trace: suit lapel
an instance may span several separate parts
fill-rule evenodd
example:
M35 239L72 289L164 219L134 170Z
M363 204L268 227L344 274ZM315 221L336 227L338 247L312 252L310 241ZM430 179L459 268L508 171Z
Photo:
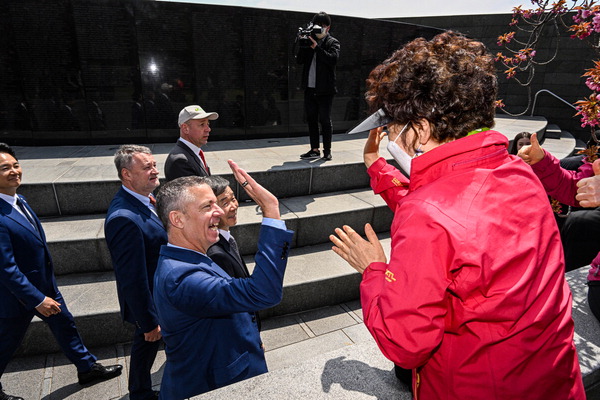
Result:
M122 188L120 189L121 195L135 208L142 214L149 218L149 219L159 227L164 229L162 223L156 214L154 213L144 204Z
M240 276L249 276L249 273L245 264L241 258L241 255L237 254L231 247L229 241L224 238L220 233L219 236L219 244L222 244L223 249L234 261L237 266L237 270L242 273Z
M0 206L1 212L9 218L29 231L39 240L43 242L43 238L40 233L43 232L40 222L36 215L33 211L29 206L22 196L18 195L25 207L32 217L37 227L32 226L28 219L19 212L7 202L1 199L0 200Z
M208 174L199 158L199 155L195 154L194 153L186 144L178 140L177 145L184 151L188 154L188 159L192 159L197 166L204 174L204 175L208 176Z

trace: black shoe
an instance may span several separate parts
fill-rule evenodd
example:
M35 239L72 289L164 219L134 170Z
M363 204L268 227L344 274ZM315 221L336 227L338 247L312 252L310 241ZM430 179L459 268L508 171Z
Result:
M306 153L300 155L300 158L303 159L317 158L320 156L320 152L318 150L316 151L311 149L311 150Z
M4 391L0 389L0 400L25 400L21 397L13 396L5 393Z
M79 384L86 384L95 381L106 380L120 375L122 371L122 365L114 365L105 367L101 364L96 362L91 367L90 371L83 373L78 373Z
M321 159L325 161L329 161L332 160L332 156L331 153L324 153L324 155Z

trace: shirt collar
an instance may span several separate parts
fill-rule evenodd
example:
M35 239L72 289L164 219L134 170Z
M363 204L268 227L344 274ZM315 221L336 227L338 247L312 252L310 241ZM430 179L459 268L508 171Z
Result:
M1 193L0 194L0 198L4 200L12 206L15 207L16 205L17 199L17 195L12 196Z
M201 148L186 140L180 137L179 140L191 149L194 154L199 157L199 153L201 149Z
M229 241L230 237L232 236L230 231L219 229L219 233L223 236L225 240Z
M150 208L150 199L148 196L144 196L129 189L123 185L122 186L122 187L125 191L133 196L141 202L147 207Z

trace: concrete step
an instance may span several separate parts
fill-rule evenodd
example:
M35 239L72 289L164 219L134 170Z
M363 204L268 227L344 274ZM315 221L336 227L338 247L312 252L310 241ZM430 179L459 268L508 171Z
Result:
M319 160L300 160L298 156L308 150L307 138L262 139L210 142L203 148L213 174L223 176L234 182L226 160L233 159L254 176L257 180L280 198L368 187L368 178L363 165L362 155L366 134L353 135L337 134L333 136L333 160L326 162ZM19 192L25 196L39 216L58 216L100 214L105 213L112 198L120 186L113 162L113 156L118 145L93 146L15 147L24 172L22 185ZM511 140L518 132L525 131L543 133L548 122L542 117L523 117L515 118L499 115L496 119L495 129L504 134ZM146 144L152 149L162 176L166 158L173 144ZM247 199L245 192L235 185L241 201ZM383 145L381 155L391 160Z
M281 214L289 229L295 230L292 247L300 247L328 242L328 238L335 228L343 224L355 226L361 233L365 223L370 222L376 231L380 232L389 230L392 214L383 200L369 189L362 189L322 194L293 197L280 200ZM43 224L51 254L53 258L57 275L98 271L108 271L113 269L105 239L103 226L105 215L89 215L48 218L43 218ZM232 229L242 254L247 255L256 253L256 241L262 217L254 202L241 203L238 213L239 224Z
M337 304L358 299L358 288L361 276L343 260L332 252L330 243L291 250L284 280L283 300L280 304L261 313L264 319ZM74 315L78 329L87 347L95 347L130 341L133 331L132 326L121 321L115 280L113 272L102 272L98 273L72 274L57 277L58 286L70 311ZM17 354L26 355L57 352L59 348L47 326L41 319L35 317ZM388 252L390 242L389 235L380 233L383 246ZM250 270L254 269L253 257L248 255L245 259Z
M558 125L552 124L548 124L545 131L545 138L556 139L560 139L562 130L561 129Z

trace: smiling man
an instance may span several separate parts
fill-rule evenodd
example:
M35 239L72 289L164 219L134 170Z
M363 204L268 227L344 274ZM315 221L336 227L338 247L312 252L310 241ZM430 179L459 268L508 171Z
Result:
M217 113L213 112L206 112L198 105L191 105L182 109L177 120L180 128L180 137L175 145L167 157L164 168L166 180L169 181L180 177L191 176L211 176L210 170L207 164L201 147L207 143L211 130L210 125L210 121L215 120L219 117Z
M53 265L43 228L38 218L22 196L16 193L21 184L22 170L14 152L8 145L0 142L0 345L0 378L4 372L13 354L19 346L34 315L38 316L47 324L65 355L77 367L79 384L84 384L109 379L121 374L122 365L104 366L96 362L97 358L84 345L75 324L73 316L68 309L58 288L54 274ZM22 398L5 393L0 383L0 400L23 400Z
M161 333L152 297L152 291L160 246L167 243L167 234L156 212L155 201L152 193L159 185L158 170L153 156L149 147L134 145L122 145L115 154L114 161L122 186L113 199L108 210L104 228L106 241L110 252L115 274L122 318L135 326L131 350L129 381L128 387L130 400L151 400L159 396L152 388L151 369L160 346Z
M159 215L167 229L169 243L161 248L154 288L154 299L163 336L167 358L159 398L173 400L186 398L267 372L267 368L257 323L251 314L281 302L283 279L293 232L286 229L280 217L278 200L230 160L230 165L236 178L262 210L263 220L260 232L254 273L246 278L233 278L206 255L208 248L219 240L218 224L224 215L210 186L200 177L183 177L167 183L160 190L157 197Z

